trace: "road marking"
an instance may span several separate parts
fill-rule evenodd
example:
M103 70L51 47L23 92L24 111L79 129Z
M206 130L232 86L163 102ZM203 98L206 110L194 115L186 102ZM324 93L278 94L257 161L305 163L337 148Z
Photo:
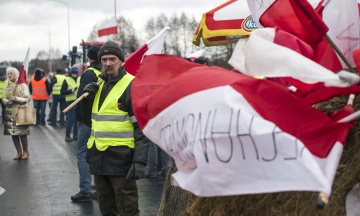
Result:
M0 186L0 197L6 190Z
M39 124L39 127L42 131L44 133L54 146L59 152L68 162L71 165L75 168L77 168L77 164L76 164L75 160L71 159L70 155L68 154L64 148L60 145L59 144L59 140L62 140L62 138L57 131L50 127L40 126ZM48 130L51 131L53 135L50 134ZM58 140L56 140L54 136L56 136ZM64 143L63 143L64 145L66 144ZM47 131L46 128L48 129Z

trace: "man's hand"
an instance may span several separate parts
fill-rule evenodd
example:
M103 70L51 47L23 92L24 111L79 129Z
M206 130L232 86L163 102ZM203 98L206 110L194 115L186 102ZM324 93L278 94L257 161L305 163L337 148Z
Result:
M87 92L91 94L96 94L99 88L99 85L97 83L93 82L92 82L88 84L84 87L83 92Z
M146 165L142 163L136 162L134 163L133 163L129 170L127 175L126 178L137 180L143 178L145 175L145 171Z

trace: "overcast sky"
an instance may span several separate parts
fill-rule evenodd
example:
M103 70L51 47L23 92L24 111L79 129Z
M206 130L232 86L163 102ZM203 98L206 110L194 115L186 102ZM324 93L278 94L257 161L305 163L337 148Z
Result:
M69 5L70 27L70 47L78 45L82 39L86 40L93 27L101 22L114 16L115 12L115 0L59 0L58 2L47 0L0 0L0 62L5 61L24 61L26 53L28 47L30 47L30 59L35 58L37 54L40 50L49 51L49 25L51 36L51 47L55 49L59 48L63 55L67 53L69 45L68 35L68 26L67 5ZM139 36L144 35L145 22L152 17L156 17L162 12L169 17L175 13L178 15L183 12L190 16L194 16L199 22L203 13L213 8L228 0L126 0L116 0L116 14L130 20L136 29Z

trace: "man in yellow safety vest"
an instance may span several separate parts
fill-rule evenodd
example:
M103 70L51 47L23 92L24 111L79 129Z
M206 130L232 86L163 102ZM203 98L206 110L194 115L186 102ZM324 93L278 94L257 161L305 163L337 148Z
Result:
M87 147L87 143L89 138L91 134L91 128L85 124L83 120L83 116L87 114L82 112L81 103L78 103L75 108L76 118L78 122L78 140L76 148L77 163L79 174L79 185L80 191L71 197L71 200L75 202L82 202L86 201L89 202L97 198L96 193L93 194L91 184L92 180L92 176L89 171L89 166L86 160ZM101 46L93 46L89 48L87 55L88 62L90 63L89 67L83 72L80 78L80 84L78 88L77 94L77 98L80 98L83 94L83 90L86 85L92 82L97 82L100 78L97 76L101 74L101 65L98 60L98 52ZM91 115L91 109L89 107L87 110L90 117Z
M86 85L83 91L89 93L89 96L84 99L82 106L83 110L92 107L92 111L91 115L83 119L85 124L91 126L91 135L88 141L88 146L87 159L91 173L94 177L98 201L102 215L139 215L138 194L136 180L144 177L147 160L147 156L149 141L147 137L143 134L137 122L132 109L130 89L133 76L126 72L123 66L124 61L124 55L119 46L114 41L107 41L100 49L98 53L98 58L102 65L100 78L104 80L99 86L95 81Z
M58 69L55 76L54 76L50 82L50 88L52 89L53 103L51 109L51 123L48 125L56 126L57 119L57 115L58 103L60 106L60 126L64 126L65 118L64 113L62 112L66 107L65 96L61 94L60 90L61 90L62 85L66 77L64 73L65 71L61 69Z
M70 71L70 75L66 77L66 78L63 83L60 90L61 94L66 96L65 97L66 105L67 107L77 99L77 90L79 85L78 68L76 67L72 67ZM70 142L74 140L77 140L77 133L78 135L77 126L77 122L75 112L75 107L72 107L71 109L67 111L66 132L65 142ZM73 131L73 138L70 137L71 131L72 129Z

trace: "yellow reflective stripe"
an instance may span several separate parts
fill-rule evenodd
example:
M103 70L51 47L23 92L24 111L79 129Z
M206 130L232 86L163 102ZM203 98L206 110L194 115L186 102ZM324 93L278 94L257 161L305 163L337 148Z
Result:
M94 130L91 130L91 136L97 138L133 138L134 136L133 131L123 132L109 132L97 131L96 134Z
M33 92L33 95L48 95L47 92Z
M129 116L127 115L101 115L94 113L92 113L92 120L99 121L112 121L121 122L130 120Z

